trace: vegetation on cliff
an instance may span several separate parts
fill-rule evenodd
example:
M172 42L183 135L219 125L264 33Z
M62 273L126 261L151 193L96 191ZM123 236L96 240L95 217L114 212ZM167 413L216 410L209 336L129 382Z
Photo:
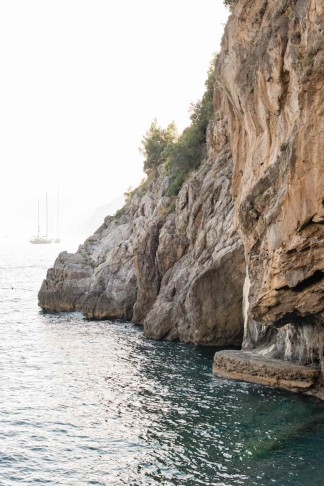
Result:
M224 4L228 7L231 9L229 10L233 10L233 9L238 2L238 0L224 0Z
M171 123L164 129L157 124L156 118L151 124L149 129L142 139L140 151L145 158L144 163L144 171L149 175L153 169L166 162L167 158L168 147L173 145L176 141L178 137L177 131L175 123Z
M207 128L214 115L213 98L215 67L217 56L214 55L209 67L205 84L205 90L201 99L190 105L190 124L179 136L175 123L171 122L166 128L161 127L155 118L141 140L140 152L144 157L144 171L147 176L136 189L129 188L124 194L125 198L125 204L121 209L117 210L113 218L118 219L124 215L135 194L142 196L149 191L150 185L155 181L157 168L161 168L169 179L169 186L166 193L167 196L177 196L183 184L190 174L200 166L206 154L206 138ZM168 209L167 213L174 208L174 200Z
M190 106L190 115L191 123L179 137L174 123L171 123L165 128L160 127L155 119L151 124L150 128L144 136L142 140L141 153L145 156L144 165L144 171L149 175L151 172L162 164L166 173L170 178L170 185L168 189L168 195L171 196L177 195L188 175L191 171L198 168L206 153L206 133L208 124L213 116L213 95L214 71L216 58L214 57L209 68L207 78L205 82L205 91L201 99Z

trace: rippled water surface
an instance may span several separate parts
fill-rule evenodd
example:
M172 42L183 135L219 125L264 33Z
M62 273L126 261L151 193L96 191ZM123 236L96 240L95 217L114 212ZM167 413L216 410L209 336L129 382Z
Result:
M28 484L71 485L273 485L324 485L324 403L315 400L255 385L219 380L211 374L212 350L176 343L156 342L145 339L140 328L127 323L103 321L99 322L85 321L80 314L43 314L37 306L37 292L47 268L53 263L59 247L11 246L2 244L0 251L0 330L0 485Z

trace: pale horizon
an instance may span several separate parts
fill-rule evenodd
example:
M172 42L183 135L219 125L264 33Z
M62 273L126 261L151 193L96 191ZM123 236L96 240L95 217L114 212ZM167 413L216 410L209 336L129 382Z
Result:
M213 53L219 50L221 38L228 13L221 0L206 0L201 3L140 0L136 3L129 0L117 3L68 0L47 1L33 0L28 2L14 0L0 4L0 35L2 48L0 54L2 68L0 121L3 138L0 150L3 170L2 189L0 193L2 235L24 234L27 238L35 234L37 223L37 200L43 201L48 192L52 215L55 211L57 187L60 192L61 226L64 231L82 224L82 218L91 218L98 208L122 200L123 193L130 187L136 187L143 177L142 167L143 161L139 149L141 139L155 117L163 127L174 120L180 132L189 124L189 105L200 98L204 90L204 83Z

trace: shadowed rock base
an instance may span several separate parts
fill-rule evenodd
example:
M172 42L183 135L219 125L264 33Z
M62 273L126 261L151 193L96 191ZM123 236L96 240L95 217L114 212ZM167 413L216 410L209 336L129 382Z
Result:
M214 374L220 377L245 381L282 388L296 392L308 392L316 386L319 379L320 374L319 370L312 368L281 360L267 358L250 351L243 351L225 350L216 353L214 357L213 370ZM317 393L312 394L317 395Z

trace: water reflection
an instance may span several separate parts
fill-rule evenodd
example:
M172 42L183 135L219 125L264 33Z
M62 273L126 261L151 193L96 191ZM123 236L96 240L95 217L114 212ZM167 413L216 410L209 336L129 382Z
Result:
M312 399L254 385L217 379L210 373L213 350L176 343L150 341L143 336L141 329L127 323L85 321L80 314L44 314L37 308L35 295L47 264L45 256L33 264L34 256L24 252L26 269L17 256L11 267L7 264L0 275L1 320L0 361L0 484L8 485L25 484L79 485L200 485L322 485L324 474L324 404ZM15 279L14 295L8 283L9 279Z
M157 342L146 340L139 329L129 324L85 322L80 319L77 325L72 314L72 326L64 324L63 335L58 330L63 324L51 323L57 317L46 316L51 336L56 336L56 344L63 352L65 369L73 365L72 376L65 370L65 388L73 390L77 383L76 398L82 401L82 418L95 429L100 429L103 434L100 438L102 445L93 449L100 452L100 461L110 471L108 480L126 484L147 481L151 484L203 484L234 484L271 484L278 474L276 464L278 453L282 463L290 466L292 483L287 477L284 484L292 484L301 474L293 452L297 448L299 439L313 433L323 422L323 406L316 401L254 385L222 381L212 376L210 351L177 343ZM92 436L94 432L87 429L86 437ZM86 427L79 422L78 429ZM287 449L290 454L287 462ZM319 447L318 453L324 450Z

